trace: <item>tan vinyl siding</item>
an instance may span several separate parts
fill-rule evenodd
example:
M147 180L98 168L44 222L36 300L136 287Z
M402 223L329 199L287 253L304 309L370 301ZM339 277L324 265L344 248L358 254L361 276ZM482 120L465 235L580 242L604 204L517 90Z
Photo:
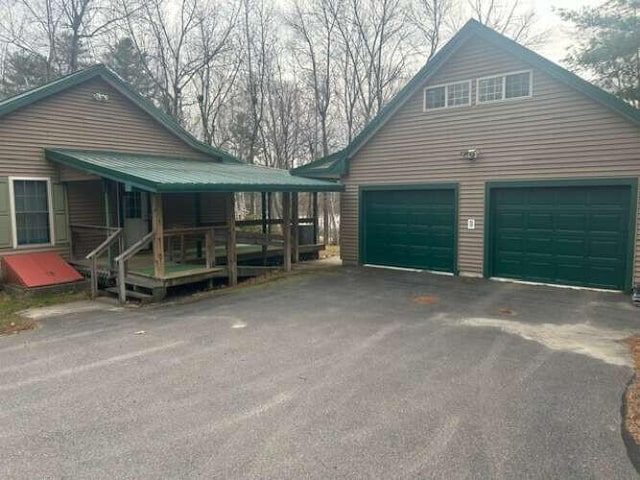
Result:
M107 83L99 79L95 79L16 111L0 119L0 178L9 176L50 177L53 182L64 181L72 185L75 181L96 179L86 174L69 168L60 168L44 159L44 149L52 147L146 153L191 158L210 158L190 147L133 104ZM70 223L85 223L104 225L105 221L102 203L100 211L96 210L98 193L102 194L102 186L91 192L86 205L75 194L81 192L87 183L81 182L69 199ZM107 103L96 102L92 97L96 91L110 95ZM0 250L0 255L15 252L51 250L39 247L34 249ZM53 248L65 256L69 254L67 244Z
M358 186L381 184L419 184L443 182L459 182L459 227L458 266L461 274L479 275L483 274L485 183L490 181L513 180L552 180L586 178L640 177L640 129L616 113L539 71L533 71L533 97L475 105L476 78L531 69L527 65L506 53L474 38L451 56L447 64L427 82L432 85L473 79L473 106L423 112L423 88L407 100L396 113L355 155L351 162L349 175L343 179L347 186L342 202L342 254L346 263L352 264L358 262ZM470 148L480 149L480 157L472 162L461 158L461 152ZM640 259L635 255L635 281L640 281ZM476 230L466 230L467 218L476 218ZM640 245L636 238L636 250Z
M70 225L99 225L106 226L106 219L105 214L103 184L101 180L69 182L67 185L67 194L69 213L69 221ZM106 237L106 233L99 233L95 231L78 229L72 231L73 257L80 258L85 256L102 242Z

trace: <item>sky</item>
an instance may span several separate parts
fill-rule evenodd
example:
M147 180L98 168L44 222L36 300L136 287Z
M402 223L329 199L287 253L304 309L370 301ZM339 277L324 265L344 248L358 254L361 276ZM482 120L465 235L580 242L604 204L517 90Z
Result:
M530 5L537 12L541 26L549 31L548 41L543 45L534 49L540 54L557 63L562 63L562 59L566 56L568 47L572 44L571 35L571 29L569 25L561 20L557 13L552 10L555 8L562 8L574 10L586 6L595 6L603 3L603 0L530 0Z

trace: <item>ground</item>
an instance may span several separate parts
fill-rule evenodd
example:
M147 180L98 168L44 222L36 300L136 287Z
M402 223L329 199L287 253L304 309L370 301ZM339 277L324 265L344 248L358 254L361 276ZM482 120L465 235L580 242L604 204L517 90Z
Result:
M312 271L190 302L135 309L104 308L42 320L41 329L0 338L0 478L332 478L625 479L637 478L621 437L620 403L633 371L631 358L621 340L636 332L639 313L627 295L533 286L365 268L336 268L324 271Z

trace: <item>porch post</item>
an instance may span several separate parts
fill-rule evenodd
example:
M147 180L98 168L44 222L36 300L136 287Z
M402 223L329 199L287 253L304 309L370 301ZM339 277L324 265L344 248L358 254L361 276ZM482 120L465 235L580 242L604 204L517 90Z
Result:
M297 192L291 193L292 206L291 204L292 212L292 218L291 222L292 228L291 236L292 246L292 263L298 263L299 261L299 196Z
M290 206L291 194L288 192L282 192L282 210L283 214L282 225L282 231L284 239L283 266L285 272L290 272L292 268L291 265L292 252L291 243L291 204Z
M164 277L165 273L164 242L163 208L162 201L162 195L158 193L152 193L152 227L154 234L153 238L154 272L154 277Z
M227 240L227 246L226 250L228 275L229 279L229 285L233 286L237 285L238 279L237 263L236 240L235 204L235 196L233 192L226 198L226 208Z
M313 192L312 196L313 210L312 214L313 220L313 241L314 245L318 244L319 240L318 235L319 226L318 215L318 192Z
M261 192L261 223L263 238L266 243L267 234L267 217L268 213L267 198L267 192ZM264 243L261 250L262 256L262 261L264 266L266 266L267 260L267 255L268 245Z

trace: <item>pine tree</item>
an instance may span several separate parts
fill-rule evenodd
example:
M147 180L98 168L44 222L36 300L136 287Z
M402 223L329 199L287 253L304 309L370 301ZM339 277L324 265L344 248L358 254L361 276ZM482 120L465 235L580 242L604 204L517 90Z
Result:
M103 58L104 63L116 72L136 90L144 96L150 98L155 98L155 92L153 80L146 74L144 66L148 64L147 54L144 52L140 53L136 48L133 42L130 38L126 37L117 41L117 43L111 47L109 52Z
M581 39L578 45L574 47L567 59L568 63L576 69L592 75L595 83L618 96L637 108L640 108L640 0L611 0L596 8L584 8L576 11L560 10L560 14L563 19L574 23L578 30Z

